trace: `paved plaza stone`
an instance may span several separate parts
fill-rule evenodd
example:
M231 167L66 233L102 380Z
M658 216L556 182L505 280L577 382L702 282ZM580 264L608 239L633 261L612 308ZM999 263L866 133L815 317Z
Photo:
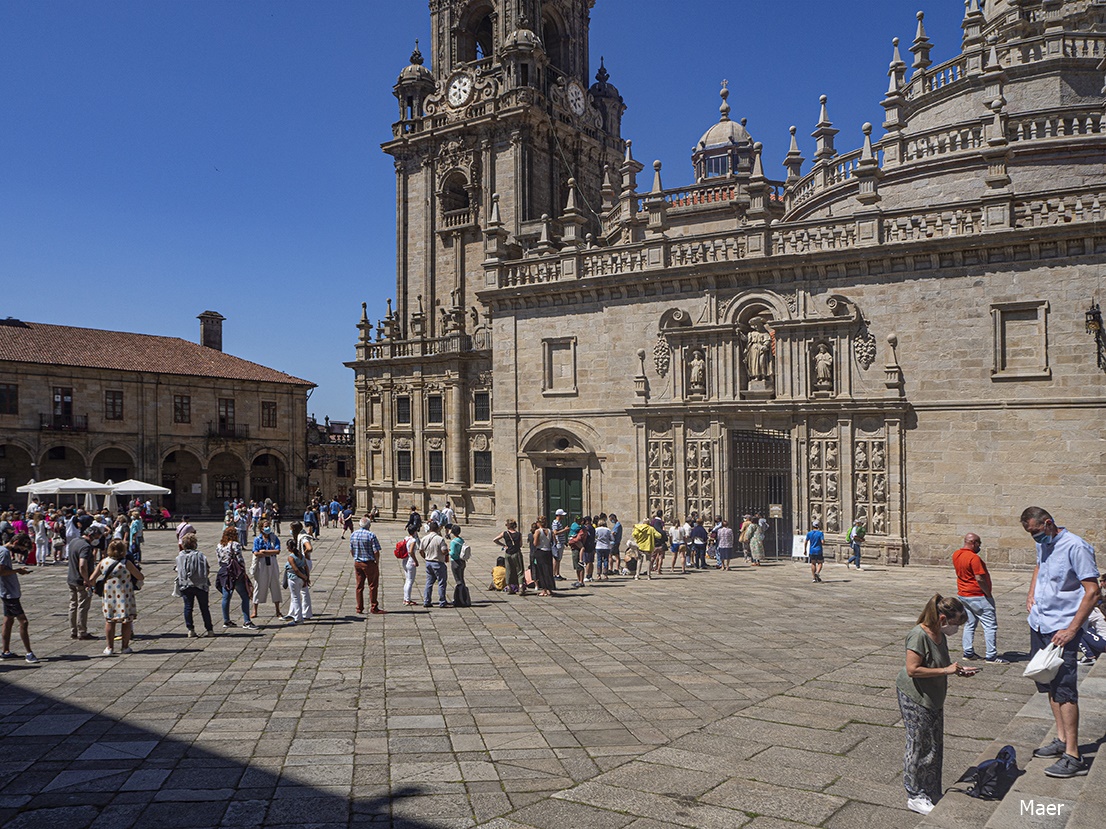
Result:
M511 597L485 590L495 557L491 530L475 530L468 579L475 605L467 609L403 608L401 571L390 553L400 527L381 524L384 616L357 616L348 543L326 529L316 554L313 621L290 628L262 607L258 631L222 630L217 593L211 599L216 637L186 640L180 600L170 597L175 540L171 532L148 531L133 655L102 658L103 626L92 643L69 639L64 568L52 565L21 578L39 665L0 662L0 822L6 829L315 826L660 829L664 827L915 827L922 818L906 810L901 780L904 738L894 688L906 634L929 595L955 592L953 568L827 565L824 584L812 584L807 566L788 562L643 580L617 578L547 599ZM1012 721L1034 693L1016 664L986 667L972 680L952 680L946 712L945 786L949 786ZM1027 646L1024 607L1027 572L996 572L1001 649L1016 660ZM201 547L213 562L218 524L198 524Z

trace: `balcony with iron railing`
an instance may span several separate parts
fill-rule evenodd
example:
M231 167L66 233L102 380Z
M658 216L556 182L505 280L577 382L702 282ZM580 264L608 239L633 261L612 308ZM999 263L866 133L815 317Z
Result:
M212 438L243 440L249 439L250 435L250 429L249 425L242 425L208 422L207 437Z
M40 413L40 431L49 431L87 432L89 428L89 422L88 415L59 415L51 413Z

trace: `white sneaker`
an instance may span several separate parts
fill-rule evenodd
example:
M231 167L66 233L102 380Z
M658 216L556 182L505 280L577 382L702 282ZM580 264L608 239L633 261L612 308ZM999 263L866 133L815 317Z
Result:
M102 654L105 656L113 656L114 654L114 650L110 647L108 647L103 650Z
M908 798L907 807L910 810L923 815L927 815L935 808L933 803L926 794L912 798Z

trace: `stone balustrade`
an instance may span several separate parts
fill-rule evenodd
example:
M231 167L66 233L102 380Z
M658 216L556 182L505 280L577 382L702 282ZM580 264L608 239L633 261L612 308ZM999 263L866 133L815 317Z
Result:
M1085 135L1100 135L1106 133L1103 122L1103 112L1101 107L1088 106L1079 108L1066 108L1056 111L1049 111L1010 117L1007 124L1006 137L1011 142L1022 142Z
M764 239L764 228L747 228L691 238L662 239L608 248L571 249L539 258L489 266L495 279L488 284L501 288L636 273L749 259L750 238ZM763 250L765 256L797 255L983 234L988 230L983 203L964 204L927 210L909 210L882 213L879 218L878 234L861 234L861 222L870 221L869 217L777 223L771 226L766 245L752 250ZM1013 201L1014 227L1035 227L1080 222L1099 222L1106 219L1106 191L1094 190L1054 197L1034 197ZM490 341L486 344L474 343L472 349L490 348ZM564 265L565 261L575 264L571 270Z
M902 91L904 97L907 101L916 102L922 97L928 94L960 82L967 77L967 57L962 54L922 72L916 73L905 86Z

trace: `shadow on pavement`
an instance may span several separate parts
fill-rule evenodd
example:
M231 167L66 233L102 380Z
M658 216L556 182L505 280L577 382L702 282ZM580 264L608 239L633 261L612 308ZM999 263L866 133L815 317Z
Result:
M215 827L316 827L320 829L382 829L431 829L432 825L414 816L416 801L405 804L404 800L433 793L416 785L399 786L383 796L352 798L297 781L296 770L310 772L311 766L286 766L284 771L250 765L249 761L220 755L203 747L169 737L0 680L0 824L7 829L211 829Z

